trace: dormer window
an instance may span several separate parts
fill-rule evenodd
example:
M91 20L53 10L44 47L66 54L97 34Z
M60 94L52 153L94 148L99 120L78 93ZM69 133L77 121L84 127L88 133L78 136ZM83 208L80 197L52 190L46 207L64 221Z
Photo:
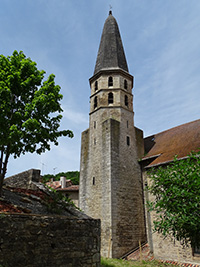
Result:
M125 95L125 106L129 107L128 106L128 97L129 96Z
M108 80L108 87L113 86L113 77L111 75Z
M108 95L108 104L113 104L113 98L114 100L113 94L111 91Z
M95 84L95 91L99 90L98 89L98 81L96 81Z
M97 108L97 96L95 96L94 101L94 109Z
M128 87L127 80L125 78L124 83L124 89L127 89Z

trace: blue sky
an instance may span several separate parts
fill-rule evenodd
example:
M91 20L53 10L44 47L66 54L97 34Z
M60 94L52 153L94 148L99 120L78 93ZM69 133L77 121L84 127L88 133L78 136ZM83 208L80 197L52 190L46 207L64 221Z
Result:
M17 159L10 158L7 176L32 168L41 169L43 174L73 170L79 170L80 160L80 150L81 132L88 128L90 91L88 79L93 75L99 44L104 22L108 15L110 5L112 6L113 14L118 23L130 72L135 78L134 91L133 89L134 99L135 125L143 130L145 136L151 135L187 122L195 120L200 118L200 4L199 0L106 0L0 0L0 53L6 56L11 55L14 50L23 51L25 55L37 63L38 68L46 71L47 75L54 73L56 77L56 83L61 86L63 112L62 129L71 129L75 135L74 139L60 138L58 147L52 146L52 150L41 155L27 154Z

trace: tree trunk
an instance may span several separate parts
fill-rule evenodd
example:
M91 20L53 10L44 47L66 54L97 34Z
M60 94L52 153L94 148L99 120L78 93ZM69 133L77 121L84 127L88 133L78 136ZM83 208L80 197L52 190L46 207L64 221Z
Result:
M0 175L0 196L2 196L2 189L4 178L2 172Z
M9 151L10 150L8 145L7 150L5 157L5 161L3 162L1 162L0 177L0 196L2 195L2 191L3 183L7 170L7 166L9 157L10 156ZM3 160L3 157L1 157L1 160Z

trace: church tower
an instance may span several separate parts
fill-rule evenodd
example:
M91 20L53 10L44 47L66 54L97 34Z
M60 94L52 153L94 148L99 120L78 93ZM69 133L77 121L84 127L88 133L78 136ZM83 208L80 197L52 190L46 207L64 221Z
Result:
M105 22L102 35L93 76L89 79L90 83L91 91L90 101L89 128L82 133L81 156L79 204L81 209L88 215L94 218L101 219L101 254L105 257L120 257L146 240L143 200L141 175L141 171L138 162L136 143L135 131L133 119L134 114L133 109L133 97L132 93L133 83L133 77L129 72L117 22L110 11L108 17Z

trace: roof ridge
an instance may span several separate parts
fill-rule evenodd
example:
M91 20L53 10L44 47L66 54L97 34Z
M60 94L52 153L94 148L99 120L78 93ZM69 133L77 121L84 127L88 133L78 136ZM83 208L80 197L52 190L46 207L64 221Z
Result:
M146 137L144 137L144 139L149 138L152 136L152 137L163 133L165 132L172 131L170 130L175 129L185 125L194 123L198 121L200 122L200 119L198 119L193 121L192 121L178 125L179 126L175 126L171 128L164 130L155 134L150 135Z

